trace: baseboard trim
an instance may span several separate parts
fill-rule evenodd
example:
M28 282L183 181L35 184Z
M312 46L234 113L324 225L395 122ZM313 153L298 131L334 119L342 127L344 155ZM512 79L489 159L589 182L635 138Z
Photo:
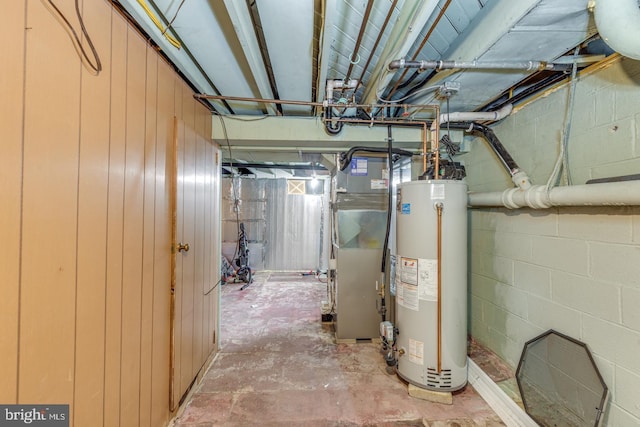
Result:
M496 413L508 427L539 427L537 423L517 404L472 360L468 357L468 381Z

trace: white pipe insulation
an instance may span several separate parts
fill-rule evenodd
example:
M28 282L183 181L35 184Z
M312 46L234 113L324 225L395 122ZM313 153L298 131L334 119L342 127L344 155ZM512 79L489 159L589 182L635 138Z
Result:
M441 125L448 122L483 121L498 121L508 116L513 111L513 104L508 104L500 109L492 112L464 112L442 113L439 117L439 124ZM431 129L435 130L435 123L432 123Z
M505 207L512 209L527 207L535 209L544 209L556 206L636 206L640 205L640 181L625 181L618 182L578 185L555 187L549 189L542 185L533 186L526 190L515 188L508 189L501 192L475 193L468 193L468 204L472 207Z
M638 0L595 0L595 8L594 12L596 25L603 40L613 49L623 55L635 59L640 60L640 5Z

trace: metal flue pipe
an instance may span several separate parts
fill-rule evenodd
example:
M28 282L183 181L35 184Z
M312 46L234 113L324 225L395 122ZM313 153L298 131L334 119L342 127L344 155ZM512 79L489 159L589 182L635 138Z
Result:
M554 63L543 61L466 61L444 60L432 60L410 61L403 59L399 59L390 62L388 66L389 70L409 68L416 68L420 70L432 69L438 71L448 69L469 69L492 70L536 71L555 71L570 72L574 64L568 64Z

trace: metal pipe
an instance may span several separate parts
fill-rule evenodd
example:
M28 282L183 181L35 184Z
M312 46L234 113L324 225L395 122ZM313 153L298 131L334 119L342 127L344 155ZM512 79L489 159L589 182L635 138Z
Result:
M352 54L350 60L350 64L346 76L344 80L348 82L354 67L355 63L358 53L361 43L369 18L374 1L375 0L369 0L366 9L355 45L354 50ZM344 86L341 90L341 94L344 92Z
M296 170L326 171L327 169L324 165L320 164L284 164L252 163L248 163L230 162L224 161L220 166L227 167L243 168L264 169L273 169Z
M204 99L221 100L240 101L262 103L289 104L294 105L300 105L318 107L328 107L330 104L320 102L293 100L269 99L231 96L201 94L193 94L195 99ZM435 111L438 106L434 104L394 104L394 107L399 107L409 109L431 109ZM385 108L389 106L388 104L354 104L350 103L348 104L340 105L340 107L349 108L360 108L364 109ZM418 122L402 121L397 120L396 123L402 123L409 124L413 123L418 124L422 124L422 121ZM367 123L371 123L373 120L361 120L361 122Z
M417 50L415 52L411 59L412 61L416 59L438 24L440 20L446 11L450 4L452 0L448 0L444 5L426 34ZM397 90L400 83L406 75L409 69L405 69L397 81L392 89L388 95L387 93L386 99L391 99L391 97Z
M438 71L446 69L463 69L500 70L532 71L541 70L570 72L574 64L566 64L552 63L544 61L471 61L437 60L407 61L404 59L398 59L390 62L388 66L389 70L408 68L416 68L420 70L432 69Z
M442 263L441 259L442 255L442 221L443 203L440 202L435 205L437 212L437 372L439 375L441 371L442 357L442 309L441 296L442 288L441 269Z
M358 86L356 87L356 91L361 84L365 74L372 60L379 43L381 39L390 20L398 0L394 0L390 7L387 14L386 18L381 27L375 42L372 48L368 59L363 68L362 74L358 80Z
M435 138L433 150L435 155L435 164L434 177L437 181L439 178L440 154L439 151L439 130L440 128L439 123L434 127L432 123L432 131ZM435 120L434 123L439 121ZM439 117L440 115L436 116Z
M422 151L423 159L423 167L425 173L427 169L426 163L427 147L427 135L429 131L427 126L427 122L407 121L396 120L378 119L373 120L351 119L329 119L332 121L361 124L394 124L402 126L415 126L419 125L422 126L422 141L423 147ZM436 116L439 115L440 108L436 105L430 105L426 106L424 105L420 107L428 107L434 109ZM432 131L437 137L439 134L439 126L437 125ZM439 162L439 155L436 154L438 162Z
M225 100L236 101L241 101L263 103L286 104L294 105L315 106L322 106L323 104L319 102L302 101L294 100L267 99L255 98L243 97L231 96L215 95L199 94L195 94L193 98L200 99Z

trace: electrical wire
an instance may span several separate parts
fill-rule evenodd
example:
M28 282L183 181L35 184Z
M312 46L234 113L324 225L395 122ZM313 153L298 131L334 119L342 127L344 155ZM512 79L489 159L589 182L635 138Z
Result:
M239 199L237 193L235 182L235 175L233 172L233 157L230 142L223 115L216 113L220 117L220 121L223 131L224 136L227 146L229 153L229 160L230 166L232 170L231 184L233 201L233 209L235 213L236 219L237 235L240 235L239 206ZM240 239L237 239L236 246L233 257L231 261L232 267L239 252Z
M169 34L166 33L167 29L168 28L164 27L154 12L150 9L145 0L137 0L138 3L143 9L154 24L161 32L161 33L169 43L175 47L175 48L180 49L182 44L175 38Z
M85 38L93 56L94 63L89 57L76 31L63 13L55 4L52 0L42 0L46 1L45 5L49 5L57 17L62 23L72 41L73 45L79 56L83 64L92 74L97 76L102 70L102 65L99 56L91 39L86 29L79 5L79 0L75 0L75 9L78 20L80 24L82 34Z
M172 18L168 23L166 27L162 32L163 37L165 34L172 25L175 20L177 17L182 7L186 0L182 0L177 9L173 17Z
M565 121L565 127L561 138L560 151L551 174L546 184L546 192L548 197L552 187L558 184L557 183L561 172L564 172L568 185L572 185L568 164L568 145L574 107L577 79L577 61L574 61L571 77L571 83L569 86L569 99L566 112ZM574 59L579 54L579 47L574 50Z
M212 286L209 290L203 293L204 296L208 295L214 290L222 283L222 279L219 279L217 283Z
M378 100L385 103L396 103L401 102L420 93L425 92L434 91L439 89L443 86L441 85L437 85L435 86L431 86L424 88L421 89L413 93L411 93L405 96L398 99L393 100L389 100L381 98L382 97L377 97Z

